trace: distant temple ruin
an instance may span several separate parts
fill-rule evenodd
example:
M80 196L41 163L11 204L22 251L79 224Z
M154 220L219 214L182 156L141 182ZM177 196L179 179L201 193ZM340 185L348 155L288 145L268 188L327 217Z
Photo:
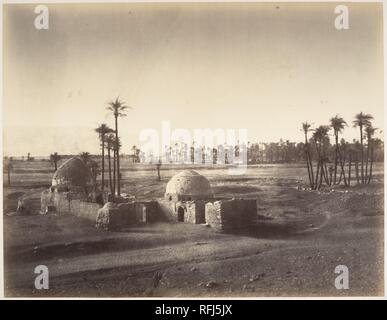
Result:
M255 199L223 199L215 197L209 181L203 176L193 170L185 170L173 176L167 184L164 198L145 201L140 201L133 199L117 199L113 202L99 203L89 195L90 183L90 171L79 158L75 157L66 161L54 174L51 187L43 192L41 198L41 213L69 213L92 221L97 227L109 230L115 230L138 223L147 223L167 221L183 222L197 224L204 224L220 231L247 228L253 223L257 216L257 204Z

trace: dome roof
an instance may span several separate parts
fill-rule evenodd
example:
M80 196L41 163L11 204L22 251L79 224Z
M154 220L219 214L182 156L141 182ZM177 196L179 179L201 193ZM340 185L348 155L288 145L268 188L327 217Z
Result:
M209 181L203 176L193 170L184 170L171 178L166 187L166 192L164 197L177 200L191 200L200 199L213 198L213 193Z
M88 168L81 159L77 157L73 157L64 162L57 170L54 175L52 181L52 186L58 186L79 187L85 187L90 177L90 172Z

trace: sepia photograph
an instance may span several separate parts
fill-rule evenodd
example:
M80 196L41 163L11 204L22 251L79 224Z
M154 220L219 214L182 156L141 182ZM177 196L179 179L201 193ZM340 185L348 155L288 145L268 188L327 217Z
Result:
M5 298L259 298L384 297L384 43L382 2L116 2L24 2L2 4L2 176L3 282ZM173 310L161 303L155 314L172 314ZM185 317L189 310L175 310Z

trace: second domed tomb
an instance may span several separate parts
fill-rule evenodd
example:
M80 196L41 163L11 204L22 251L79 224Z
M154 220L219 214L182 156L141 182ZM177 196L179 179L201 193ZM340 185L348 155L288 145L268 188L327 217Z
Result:
M64 162L57 170L54 175L52 179L52 187L58 191L84 191L86 187L90 181L91 177L91 173L89 169L79 157L73 157Z
M82 200L87 201L88 195L88 187L90 187L91 179L92 176L90 170L79 157L72 157L63 163L56 171L53 176L50 188L42 192L41 197L41 213L56 212L68 212L71 205L71 200ZM86 206L85 204L83 207L85 211Z

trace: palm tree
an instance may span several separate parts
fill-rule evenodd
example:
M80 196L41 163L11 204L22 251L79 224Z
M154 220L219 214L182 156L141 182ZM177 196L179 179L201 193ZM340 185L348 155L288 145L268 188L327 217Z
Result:
M113 150L114 154L114 175L115 173L115 153L114 149L115 137L113 134L108 134L106 137L106 144L108 155L108 163L109 179L109 183L111 194L114 194L114 191L112 181L111 161L111 150Z
M50 158L51 161L54 165L55 171L57 171L57 164L60 159L61 159L60 154L59 156L57 152L56 152L52 154L51 153Z
M12 158L9 158L7 164L7 172L8 186L11 186L11 173L13 169Z
M367 137L367 155L366 162L365 177L365 181L368 185L369 184L372 176L373 155L373 140L372 138L376 130L376 128L372 127L372 125L371 124L366 126L365 130ZM371 153L370 166L370 170L368 175L368 164L370 156Z
M104 164L104 158L105 142L106 136L109 132L110 133L114 131L110 128L104 123L103 122L100 126L95 129L95 133L96 131L99 135L100 141L101 141L102 157L102 190L104 190L105 183L104 174L105 169Z
M324 144L327 142L328 137L328 133L331 127L322 125L315 129L314 134L313 132L313 137L315 144L318 157L317 169L314 187L315 189L319 189L321 186L323 179L323 178L327 179L327 173L323 170L325 170L324 164L326 160ZM320 178L319 176L320 173Z
M115 195L116 187L116 182L119 183L119 181L120 180L116 179L117 168L116 164L118 162L116 161L119 154L119 150L121 147L121 143L119 138L117 141L114 135L113 140L113 155L114 153L113 162L113 195ZM117 195L118 193L118 184L117 186Z
M97 177L100 173L99 167L97 162L89 159L87 163L88 168L90 169L91 176L93 184L93 188L95 192L97 188Z
M331 127L332 127L334 131L335 141L335 159L333 184L336 184L337 170L338 161L339 155L339 134L344 128L347 124L344 119L336 115L336 116L330 119ZM340 156L340 163L342 164L341 154ZM345 180L345 175L344 176L344 182ZM344 172L342 173L345 174Z
M307 165L309 181L310 181L311 188L313 189L314 185L314 177L313 168L309 151L308 136L307 136L311 126L312 125L307 122L303 122L305 123L302 123L302 129L304 133L305 139L305 153Z
M354 139L353 140L353 150L355 154L355 172L357 183L358 184L360 183L359 172L359 156L360 144L358 140Z
M116 163L117 165L116 158L116 146L115 148L116 142L115 136L114 134L112 141L113 159L113 181L112 195L115 196L116 188Z
M350 144L347 142L342 138L339 145L338 150L339 163L341 168L340 175L336 183L338 186L341 182L341 179L344 178L344 183L347 187L348 183L348 180L346 176L345 169L346 158L348 154L348 159L350 162L352 158L350 150ZM349 169L349 173L350 175L350 171Z
M118 141L118 117L123 117L127 115L123 112L127 109L131 109L131 107L125 105L125 102L119 100L118 96L115 101L112 101L108 103L110 105L106 108L109 110L113 113L115 120L115 134L117 146L119 144ZM117 191L118 197L120 194L120 172L119 151L119 147L117 150L117 155L116 159L117 163Z
M364 160L363 139L363 127L371 125L371 120L374 118L369 114L364 114L363 112L359 112L361 113L355 115L355 119L353 122L354 127L359 127L360 133L360 138L361 158L361 183L363 184L365 183L364 176Z
M90 153L88 152L81 152L79 155L79 156L85 165L87 166L91 158Z
M346 147L348 151L348 177L347 182L349 187L351 183L351 175L352 159L354 151L354 147L350 143L346 143Z

